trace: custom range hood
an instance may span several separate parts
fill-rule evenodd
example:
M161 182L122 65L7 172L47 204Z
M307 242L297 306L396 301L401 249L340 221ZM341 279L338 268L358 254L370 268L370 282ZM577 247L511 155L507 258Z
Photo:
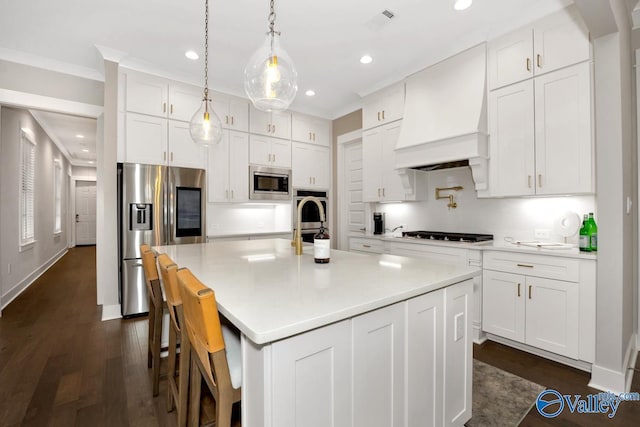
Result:
M413 75L406 79L406 92L405 107L401 131L396 147L396 167L427 170L464 166L470 166L475 184L476 190L486 190L488 175L487 170L488 154L486 108L486 45L482 44L447 59Z

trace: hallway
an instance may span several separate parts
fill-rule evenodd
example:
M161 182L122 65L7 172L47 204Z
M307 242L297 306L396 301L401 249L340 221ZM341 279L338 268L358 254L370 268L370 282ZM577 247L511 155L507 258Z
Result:
M175 413L166 413L166 381L161 381L160 397L152 399L149 372L146 367L146 318L101 322L101 307L96 305L95 246L71 248L66 255L3 311L0 320L0 426L155 426L176 425Z

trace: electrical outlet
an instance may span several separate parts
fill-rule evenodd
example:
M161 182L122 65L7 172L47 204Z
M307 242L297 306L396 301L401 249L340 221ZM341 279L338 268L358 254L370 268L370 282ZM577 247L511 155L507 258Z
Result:
M537 238L548 238L550 237L550 233L549 229L535 229L534 232L534 237Z
M454 341L458 341L464 337L465 321L464 313L458 313L454 318L454 323L455 327L454 332Z

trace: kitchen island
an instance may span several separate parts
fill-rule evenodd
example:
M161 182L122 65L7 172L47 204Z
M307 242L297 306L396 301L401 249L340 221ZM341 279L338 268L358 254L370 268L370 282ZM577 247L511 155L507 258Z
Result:
M271 239L155 247L158 253L166 252L180 267L187 267L204 283L214 289L220 311L242 334L243 385L242 422L244 427L325 426L394 426L463 425L471 416L471 348L472 278L481 274L481 269L454 266L418 259L389 255L365 255L332 250L330 264L314 264L311 246L305 247L303 255L297 257L288 240Z

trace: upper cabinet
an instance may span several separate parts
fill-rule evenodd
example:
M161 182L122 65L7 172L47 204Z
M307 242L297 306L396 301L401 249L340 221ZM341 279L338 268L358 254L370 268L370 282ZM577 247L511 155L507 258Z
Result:
M215 93L212 98L213 109L220 119L222 124L222 127L227 129L247 132L249 129L249 101L239 98Z
M363 121L363 129L368 129L397 120L402 118L404 109L405 93L404 81L393 85L387 88L365 97L363 101L362 117Z
M249 163L256 165L260 165L274 167L291 168L291 141L258 135L250 135Z
M272 113L261 111L250 105L250 132L256 134L286 139L291 139L291 112L272 112Z
M316 145L297 142L292 142L292 179L294 188L317 189L328 190L330 185L330 148Z
M297 113L292 113L291 132L291 139L295 141L304 142L322 145L329 146L331 142L331 121L315 117Z
M125 105L126 111L183 121L190 121L193 115L200 107L203 95L201 89L194 86L179 83L151 75L127 70L126 75L126 94Z
M406 169L399 170L395 169L395 154L394 150L398 139L402 122L398 121L393 123L365 131L363 135L363 201L370 202L413 201L423 199L426 194L423 190L423 180L417 179L424 172Z
M196 168L205 169L205 148L195 143L190 137L189 124L185 122L127 112L125 122L125 152L124 161L128 163L138 163Z
M208 202L249 202L249 176L248 172L249 150L249 137L248 133L224 130L222 139L219 143L211 145L208 149L207 187L208 193Z
M488 56L488 68L489 90L495 89L590 59L590 46L588 32L574 7L570 7L535 22L531 25L499 38L489 43Z

